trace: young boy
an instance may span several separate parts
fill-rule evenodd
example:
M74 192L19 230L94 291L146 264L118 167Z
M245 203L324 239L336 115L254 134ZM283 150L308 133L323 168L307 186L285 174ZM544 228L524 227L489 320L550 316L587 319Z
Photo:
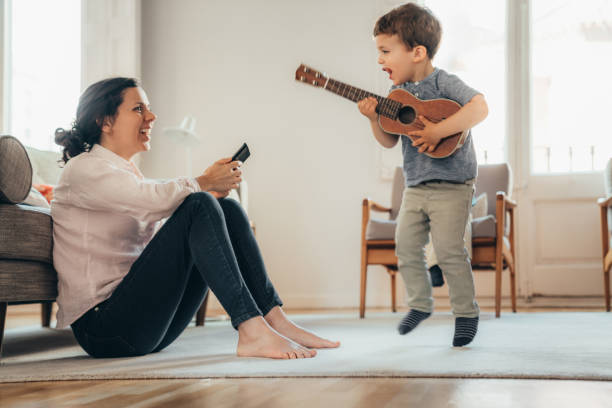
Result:
M471 134L467 138L465 144L448 158L433 159L422 153L433 151L442 138L474 127L488 115L488 108L483 95L468 86L457 77L433 66L432 60L438 48L442 31L440 23L430 10L412 3L408 3L393 10L378 19L374 28L374 35L379 55L378 61L393 83L392 89L401 88L424 100L442 98L454 100L463 107L441 122L433 123L423 116L418 117L425 127L410 134L419 137L414 143L406 135L401 135L406 186L399 215L396 236L398 263L408 292L408 303L411 309L398 326L399 333L403 335L411 331L422 321L430 316L433 310L432 288L426 267L423 250L430 232L440 268L443 272L449 287L451 306L456 319L453 346L464 346L472 341L477 331L479 311L475 298L472 270L464 243L464 234L470 209L477 169L476 157ZM401 136L384 132L377 123L376 98L366 98L358 103L359 111L369 119L374 136L381 145L388 148L395 146Z

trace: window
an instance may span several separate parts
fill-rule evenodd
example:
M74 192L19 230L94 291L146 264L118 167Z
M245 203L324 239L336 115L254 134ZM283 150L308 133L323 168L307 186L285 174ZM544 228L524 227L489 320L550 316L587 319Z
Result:
M414 2L429 7L442 24L443 32L440 48L432 64L460 77L465 83L484 94L489 107L489 115L484 121L476 126L472 133L478 164L507 162L506 146L506 8L503 2L484 0L465 0L460 2L451 0L425 0ZM379 147L381 166L381 178L391 180L395 166L402 163L401 149L397 148L389 150ZM380 15L404 3L403 1L381 0ZM380 86L381 94L388 89L388 83Z
M606 162L612 155L612 131L604 123L610 104L607 100L612 93L612 83L609 72L612 65L612 1L599 0L586 3L580 0L538 0L531 2L532 65L531 69L532 93L532 173L565 173L603 170Z
M506 161L505 149L506 87L505 71L506 57L506 8L502 2L486 0L466 0L462 1L444 0L425 0L424 5L431 9L441 22L443 30L443 35L439 50L433 61L434 65L460 77L468 85L483 93L489 106L489 116L472 130L478 163L496 163Z
M5 18L6 26L5 35L4 132L11 134L18 138L26 145L41 149L60 149L54 143L54 132L57 127L69 127L74 119L81 85L81 0L5 0Z

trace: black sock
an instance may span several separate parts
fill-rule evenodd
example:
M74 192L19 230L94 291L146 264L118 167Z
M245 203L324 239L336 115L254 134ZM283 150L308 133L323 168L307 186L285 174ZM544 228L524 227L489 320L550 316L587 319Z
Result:
M412 309L401 321L398 326L398 330L401 335L403 335L411 331L423 320L424 320L432 314Z
M455 321L455 331L453 341L453 346L460 347L469 344L474 338L477 332L479 316L471 318L465 317L457 317Z
M438 265L437 264L430 267L429 270L430 275L433 288L434 287L440 287L444 285L444 280L443 276L442 271Z

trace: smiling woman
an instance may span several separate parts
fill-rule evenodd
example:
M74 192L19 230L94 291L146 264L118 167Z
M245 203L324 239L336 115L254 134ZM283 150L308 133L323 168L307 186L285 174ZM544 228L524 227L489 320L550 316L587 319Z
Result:
M141 355L160 351L172 343L188 325L210 288L228 313L239 334L237 355L276 358L306 358L315 356L315 348L337 347L339 343L323 339L292 323L281 310L282 302L268 277L259 249L245 212L237 202L226 197L241 181L241 162L226 158L221 158L196 178L180 178L160 181L146 179L131 159L138 153L150 149L151 132L156 116L150 109L147 95L135 79L118 77L100 81L90 86L81 96L74 125L70 130L57 129L55 141L64 146L63 159L66 164L52 201L51 212L54 223L53 262L58 274L58 328L71 326L77 340L84 350L93 357L120 357Z
M151 130L156 116L149 108L147 96L142 88L138 87L133 87L125 90L123 97L124 101L118 108L118 113L115 118L109 118L105 119L102 128L102 135L100 144L110 150L116 152L124 159L129 160L138 152L150 150Z

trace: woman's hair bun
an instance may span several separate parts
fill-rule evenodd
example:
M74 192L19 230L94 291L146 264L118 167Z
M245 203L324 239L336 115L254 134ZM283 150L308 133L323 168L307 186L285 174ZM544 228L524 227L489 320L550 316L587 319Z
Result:
M55 131L55 143L61 146L62 146L66 147L69 143L69 139L71 138L72 134L72 130L68 130L68 131L62 128L57 128Z

